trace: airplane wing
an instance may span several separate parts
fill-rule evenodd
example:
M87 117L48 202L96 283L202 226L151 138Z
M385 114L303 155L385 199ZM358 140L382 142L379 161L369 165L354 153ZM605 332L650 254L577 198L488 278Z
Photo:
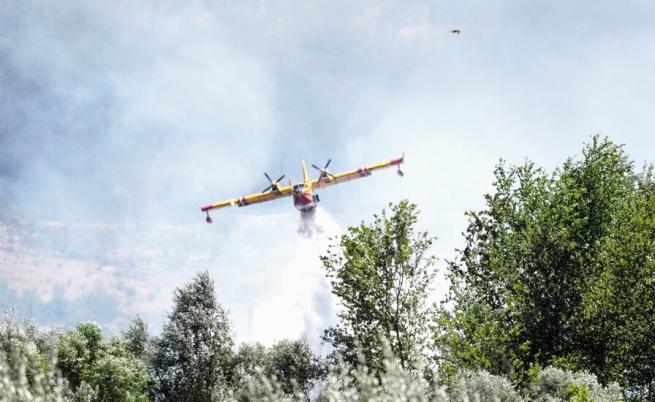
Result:
M293 194L293 186L279 186L278 189L274 189L269 191L252 194L240 197L233 198L223 201L201 207L201 211L206 212L213 209L218 209L231 206L241 207L253 204L261 203L272 200L289 196Z
M318 188L318 189L365 177L371 175L373 171L399 165L404 162L404 156L394 159L388 161L351 170L335 174L325 174L317 179L312 181L313 188ZM399 169L399 174L403 174Z

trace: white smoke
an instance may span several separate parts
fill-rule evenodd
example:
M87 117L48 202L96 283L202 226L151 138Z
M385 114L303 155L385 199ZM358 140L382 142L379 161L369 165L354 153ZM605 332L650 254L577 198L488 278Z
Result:
M339 226L331 216L318 207L314 212L301 214L296 240L296 248L282 275L277 294L256 306L252 319L252 339L268 346L283 339L298 339L305 336L312 350L318 353L323 353L328 350L321 343L320 338L325 329L336 323L336 304L319 257L326 252L331 239L340 233Z

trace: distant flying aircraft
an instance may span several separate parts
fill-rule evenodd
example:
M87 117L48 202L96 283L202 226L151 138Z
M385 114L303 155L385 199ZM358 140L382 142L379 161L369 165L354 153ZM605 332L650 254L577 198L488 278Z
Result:
M404 155L399 158L335 174L330 173L327 169L331 162L330 158L322 169L312 164L320 173L317 179L311 179L307 170L305 163L301 161L304 182L296 184L289 182L289 186L281 186L280 182L285 176L285 174L273 182L268 174L264 173L270 184L266 189L259 193L234 198L201 207L201 211L206 213L206 223L212 223L209 213L210 210L233 206L241 207L273 200L289 196L293 197L294 206L299 210L305 212L313 211L320 200L318 194L314 194L315 190L371 175L376 170L396 166L398 175L402 177L403 173L400 168L400 164L404 162Z
M459 29L453 29L449 31L449 33L456 34L461 34L461 30Z

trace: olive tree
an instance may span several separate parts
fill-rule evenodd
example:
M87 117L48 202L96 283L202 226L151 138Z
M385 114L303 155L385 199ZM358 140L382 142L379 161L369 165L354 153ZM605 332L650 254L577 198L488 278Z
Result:
M156 400L179 401L210 401L220 399L228 385L233 342L226 312L217 302L214 290L214 284L207 272L200 272L189 284L175 291L173 308L164 327L153 360L152 373L155 384L155 396Z

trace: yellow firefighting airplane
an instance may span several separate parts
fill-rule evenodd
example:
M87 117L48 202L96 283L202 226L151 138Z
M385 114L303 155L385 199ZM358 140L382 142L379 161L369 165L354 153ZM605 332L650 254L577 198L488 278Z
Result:
M288 186L282 186L278 183L286 176L283 175L275 181L272 181L268 174L264 173L270 184L263 192L230 199L201 207L201 211L206 212L206 223L212 223L209 213L210 210L233 206L241 207L264 202L292 195L295 208L303 212L309 212L314 210L320 200L318 194L314 194L314 190L371 175L373 171L394 166L398 168L397 172L399 176L404 176L399 165L404 162L404 155L399 158L376 164L335 174L330 173L327 169L331 161L330 159L323 168L311 165L321 173L317 179L311 179L306 168L304 161L301 161L303 174L303 182L295 185L290 182Z

